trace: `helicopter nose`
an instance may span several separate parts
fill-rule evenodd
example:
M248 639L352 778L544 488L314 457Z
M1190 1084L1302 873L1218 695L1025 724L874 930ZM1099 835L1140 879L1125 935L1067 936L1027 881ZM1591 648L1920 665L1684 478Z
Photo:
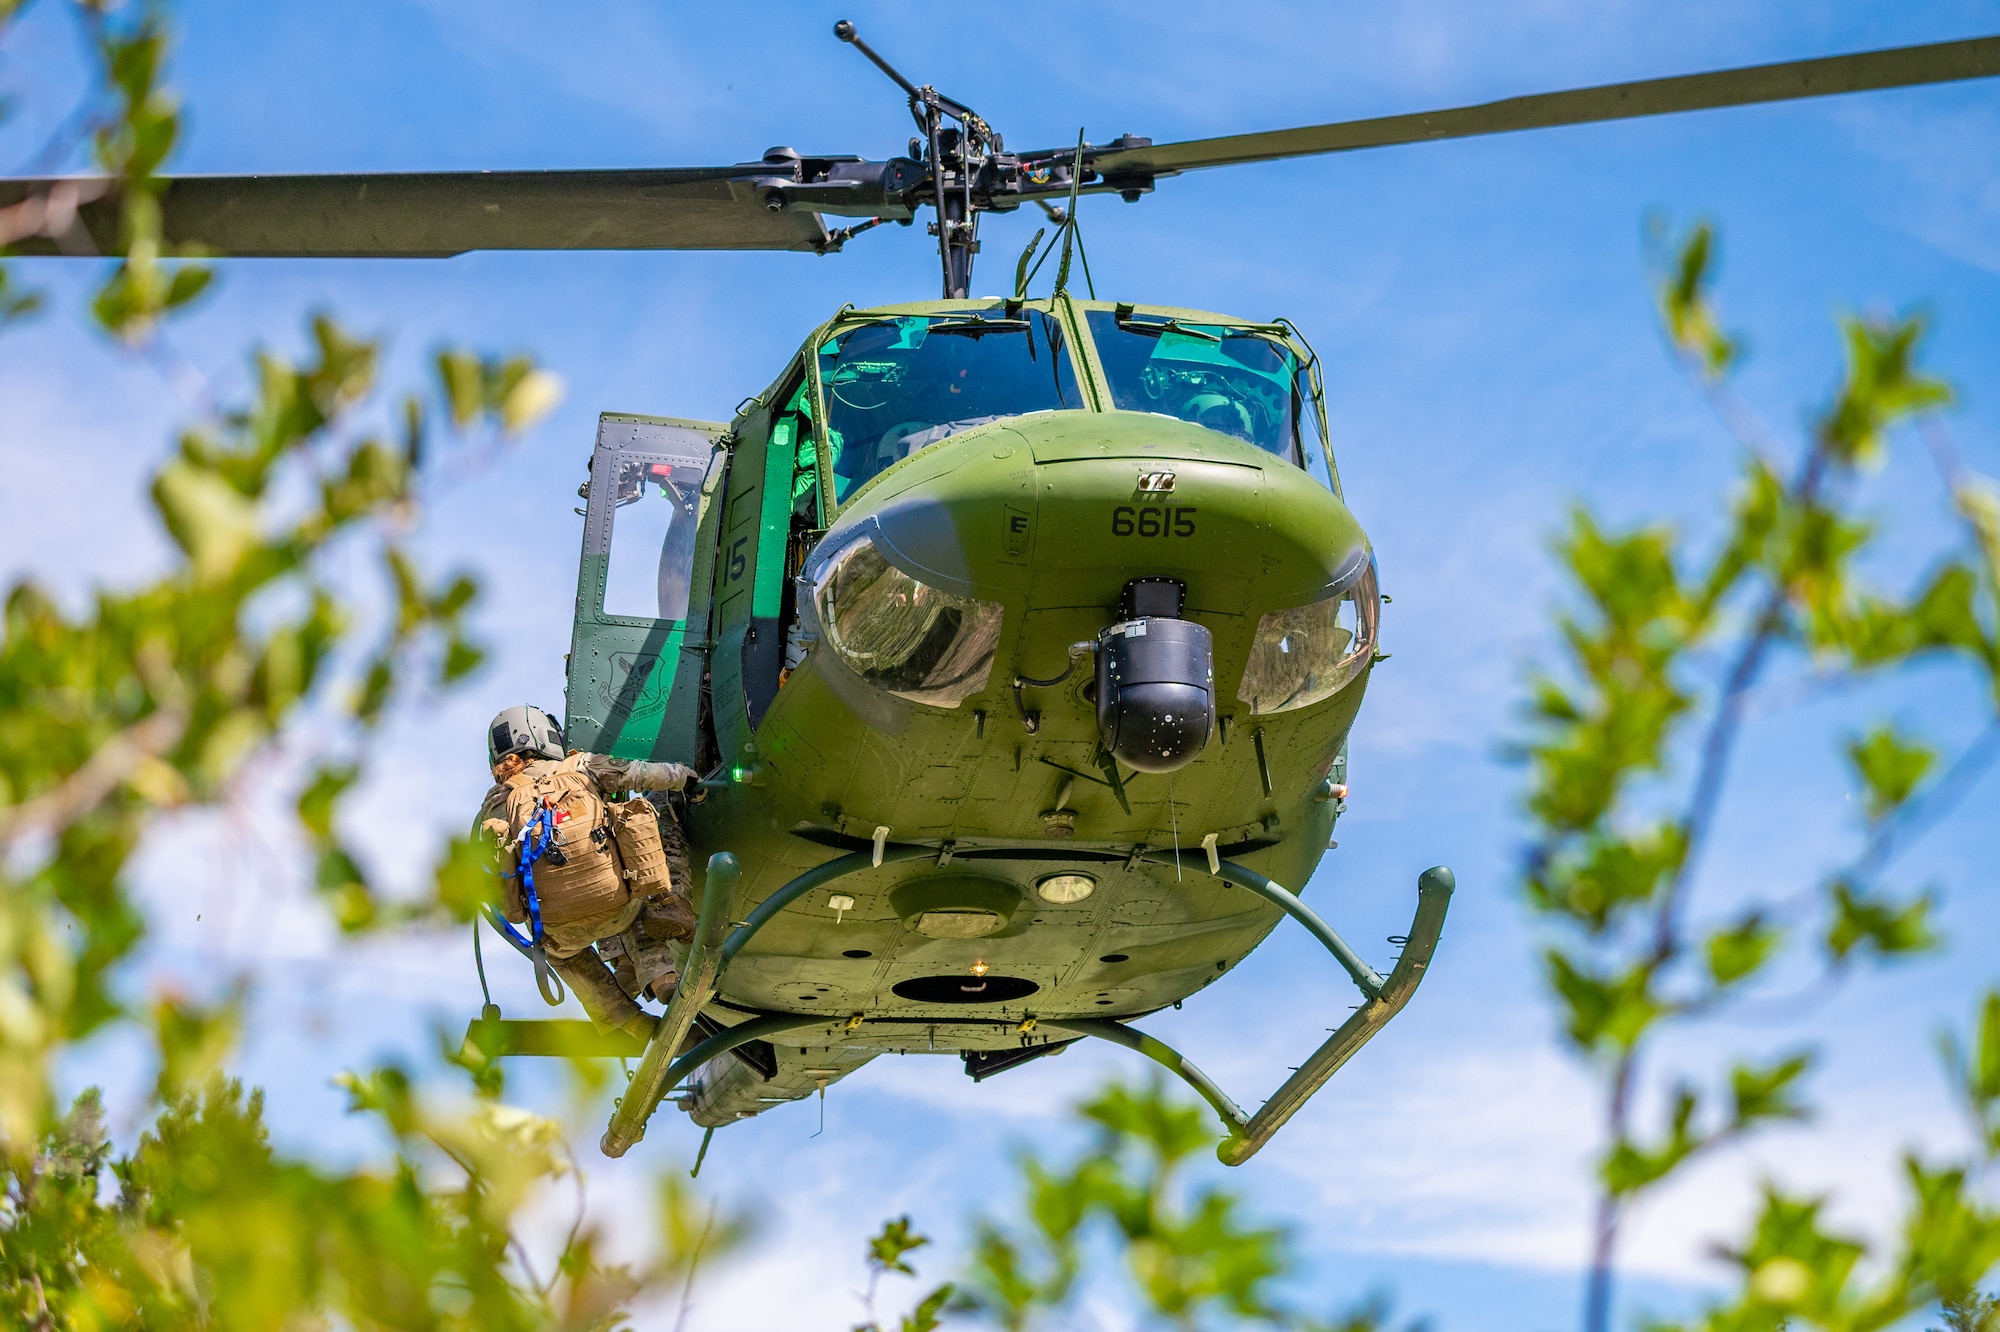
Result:
M986 669L960 670L961 659L992 662L991 682L1065 677L1081 643L1092 643L1097 661L1096 728L1105 748L1139 770L1169 772L1200 754L1229 698L1245 698L1256 708L1289 677L1244 695L1264 621L1323 602L1353 581L1370 560L1365 534L1339 498L1291 461L1200 426L1142 413L1051 412L995 423L934 444L849 504L809 562L804 580L820 593L833 588L834 569L865 540L912 582L943 594L922 634L939 634L938 668L915 690L876 670L886 688L914 701L958 705L935 690L935 679L966 679L965 693L988 680ZM829 626L850 649L862 637L896 651L916 629L850 598L851 627ZM1133 605L1130 590L1141 583L1174 588L1171 607ZM1303 669L1284 657L1276 674ZM824 613L841 601L818 595Z
M1367 537L1341 500L1296 465L1227 435L1149 413L1065 411L1012 419L933 445L842 514L820 549L832 553L863 533L912 576L955 595L1007 603L1035 617L1074 609L1100 616L1082 637L1091 637L1135 577L1167 578L1185 587L1182 613L1204 618L1255 616L1319 599L1366 560Z
M1035 536L1028 599L1030 612L1116 605L1128 580L1145 576L1175 579L1185 587L1184 613L1207 620L1240 618L1313 601L1365 559L1366 537L1340 499L1292 463L1225 434L1150 414L1115 411L1068 420L1037 418L1017 423L1036 461Z

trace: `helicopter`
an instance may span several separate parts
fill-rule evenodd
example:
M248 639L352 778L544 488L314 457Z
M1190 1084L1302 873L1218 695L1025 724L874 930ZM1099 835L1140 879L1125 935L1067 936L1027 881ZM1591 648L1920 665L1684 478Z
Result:
M1382 605L1374 548L1341 493L1318 358L1293 324L1095 296L1076 212L1084 194L1141 198L1183 171L1471 136L2000 75L2000 36L1526 96L1472 107L1166 144L1139 137L1016 152L971 108L904 77L844 20L834 29L905 94L917 130L904 154L878 160L771 148L755 163L651 170L177 177L160 194L165 238L239 256L441 257L481 249L750 249L832 254L871 229L933 213L941 298L834 312L729 423L605 412L591 453L564 712L571 749L688 763L705 775L682 817L698 919L672 996L650 1039L483 1013L465 1039L483 1055L637 1056L600 1147L622 1156L669 1097L707 1131L813 1095L883 1054L949 1053L980 1081L1094 1037L1130 1047L1187 1081L1218 1113L1223 1162L1246 1162L1412 997L1435 955L1455 881L1447 868L1425 870L1395 965L1378 973L1301 896L1346 806L1347 740L1381 651ZM1135 1022L1192 997L1239 964L1288 916L1325 946L1363 1001L1253 1114ZM982 214L1039 207L1056 227L1019 256L1010 297L971 296ZM73 223L105 250L116 240L116 203L76 181L0 180L0 206L67 191ZM40 236L15 248L56 254L76 237ZM1053 261L1053 289L1031 298L1032 280Z

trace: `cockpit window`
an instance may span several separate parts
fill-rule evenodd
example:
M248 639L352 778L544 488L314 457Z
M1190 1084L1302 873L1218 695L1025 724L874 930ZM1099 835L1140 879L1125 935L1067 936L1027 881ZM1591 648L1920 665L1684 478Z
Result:
M1161 316L1098 310L1088 312L1088 324L1117 409L1161 413L1242 439L1303 467L1302 442L1317 441L1317 410L1299 360L1280 340L1236 326L1188 324Z
M1030 310L1010 318L995 310L884 319L842 329L819 346L819 371L829 414L827 440L837 500L894 463L947 436L1010 415L1083 407L1059 319Z

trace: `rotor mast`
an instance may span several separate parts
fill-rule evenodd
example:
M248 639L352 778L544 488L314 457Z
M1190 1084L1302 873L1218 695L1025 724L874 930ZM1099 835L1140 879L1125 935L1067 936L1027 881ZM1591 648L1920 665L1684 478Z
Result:
M903 90L922 136L911 140L911 156L921 156L928 173L937 219L929 228L938 239L944 298L967 299L974 257L978 251L977 229L980 207L974 196L975 178L986 172L1003 149L1002 139L979 114L928 85L917 87L860 38L853 22L841 20L834 27L836 38L853 46Z

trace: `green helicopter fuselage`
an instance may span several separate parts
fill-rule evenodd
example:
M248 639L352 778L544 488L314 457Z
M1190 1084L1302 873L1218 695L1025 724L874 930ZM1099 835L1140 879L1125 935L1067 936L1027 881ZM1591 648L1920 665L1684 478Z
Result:
M893 852L788 906L759 931L722 975L718 1010L829 1015L828 1034L771 1053L743 1087L696 1090L696 1119L716 1123L800 1096L883 1051L996 1052L1028 1045L1038 1020L1137 1016L1186 999L1238 963L1282 918L1277 907L1210 874L1212 852L1301 890L1323 854L1344 793L1345 744L1374 658L1377 595L1367 538L1339 496L1311 352L1294 331L1200 312L1056 299L949 301L840 312L730 425L606 414L594 457L566 705L571 747L690 763L710 776L685 812L698 898L707 857L726 850L743 866L733 921L801 873L844 853ZM1212 711L1127 719L1181 732L1184 752L1120 759L1099 695L1135 700L1145 691L1116 679L1119 651L1178 618L1206 630L1209 678L1174 686Z

